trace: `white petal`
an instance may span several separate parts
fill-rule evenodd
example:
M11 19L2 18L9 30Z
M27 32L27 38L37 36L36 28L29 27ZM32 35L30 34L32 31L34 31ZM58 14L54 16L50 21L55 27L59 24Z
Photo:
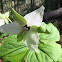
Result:
M24 35L24 42L27 47L31 50L38 53L38 49L39 37L37 32L30 31L26 31L28 32Z
M43 18L44 10L44 6L41 6L40 8L24 16L24 17L26 20L28 24L28 26L33 26L34 25L38 27L41 25Z
M3 19L5 18L5 14L1 14L0 12L0 18L4 18Z
M5 23L4 19L0 19L0 26L4 25Z
M4 25L0 27L0 31L4 33L12 35L16 35L23 30L23 27L18 24L18 23L14 21L14 22Z

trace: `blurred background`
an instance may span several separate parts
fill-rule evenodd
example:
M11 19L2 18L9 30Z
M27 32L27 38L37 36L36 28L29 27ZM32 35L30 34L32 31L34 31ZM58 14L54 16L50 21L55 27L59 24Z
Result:
M27 12L30 12L38 8L43 4L44 5L46 9L44 10L48 12L48 11L55 10L61 7L62 7L62 0L0 0L0 12L5 12L9 10L10 10L11 5L16 11L22 15L25 15ZM22 14L22 13L23 13L24 14Z
M62 0L0 0L0 13L4 13L8 11L10 11L10 7L13 7L19 14L23 15L23 16L32 11L38 8L42 5L46 6L45 7L44 20L43 21L47 23L51 22L52 23L57 27L60 32L61 38L60 37L60 42L57 42L61 44L62 42ZM11 18L11 17L10 16L10 18Z

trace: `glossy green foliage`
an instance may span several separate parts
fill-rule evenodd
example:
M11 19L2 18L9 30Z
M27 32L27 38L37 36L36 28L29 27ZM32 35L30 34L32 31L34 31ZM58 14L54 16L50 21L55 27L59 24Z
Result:
M23 32L20 32L17 36L17 40L18 42L23 40Z
M15 35L11 35L9 36L4 39L0 48L0 57L2 60L2 62L8 62L6 61L11 62L23 62L25 60L27 62L36 62L34 61L39 62L61 62L60 58L61 60L61 49L60 45L55 43L56 42L46 43L42 42L42 44L40 41L38 45L39 53L36 53L28 49L24 44L23 40L19 42L17 42L17 36Z
M58 29L51 23L46 24L46 23L43 22L39 28L38 27L39 37L40 40L45 42L49 41L50 43L50 41L52 42L56 41L55 42L59 41L60 37L60 35Z

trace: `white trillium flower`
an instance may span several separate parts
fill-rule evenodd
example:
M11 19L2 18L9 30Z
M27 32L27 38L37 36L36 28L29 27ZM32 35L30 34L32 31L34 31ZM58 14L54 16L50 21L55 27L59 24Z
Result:
M4 25L5 23L4 19L0 19L0 26Z
M8 19L9 15L9 11L4 14L1 14L0 12L0 26L4 25L5 23L8 24L9 23Z
M39 52L38 49L39 38L38 33L35 29L35 27L39 27L41 25L43 18L44 11L44 7L42 5L40 8L24 16L24 17L26 20L27 23L24 27L23 24L18 23L20 22L15 21L13 22L0 27L0 31L4 33L12 35L10 34L14 35L18 35L21 31L22 34L22 31L24 36L23 37L25 45L31 50L38 53ZM23 22L22 20L21 23ZM27 28L27 26L28 26L28 27Z

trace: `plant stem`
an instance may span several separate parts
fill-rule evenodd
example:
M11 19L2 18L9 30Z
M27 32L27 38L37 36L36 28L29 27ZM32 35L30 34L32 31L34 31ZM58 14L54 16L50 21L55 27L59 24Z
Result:
M12 24L12 22L8 17L8 19Z

